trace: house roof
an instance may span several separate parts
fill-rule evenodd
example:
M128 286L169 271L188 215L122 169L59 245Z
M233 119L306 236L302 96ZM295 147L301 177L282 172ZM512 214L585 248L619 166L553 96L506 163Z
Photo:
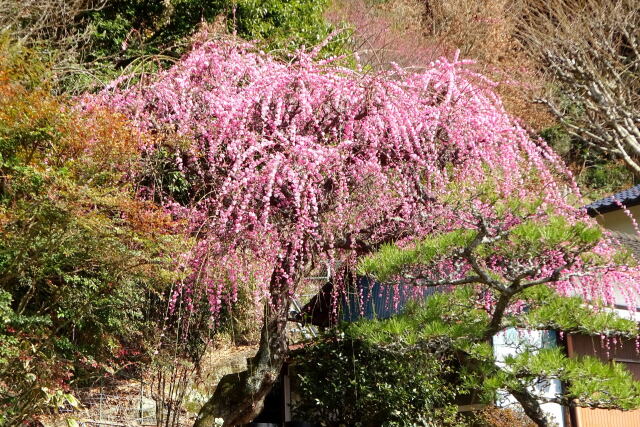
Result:
M636 185L636 186L626 189L617 193L595 201L584 207L589 215L593 216L617 210L621 208L619 204L622 204L626 207L640 205L640 185Z

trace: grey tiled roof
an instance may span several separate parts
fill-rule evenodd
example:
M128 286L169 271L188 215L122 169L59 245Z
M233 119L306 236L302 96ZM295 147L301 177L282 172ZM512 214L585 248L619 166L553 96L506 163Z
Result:
M590 216L594 216L620 209L620 207L616 201L628 207L634 206L640 204L640 185L635 186L627 189L610 196L595 201L590 204L585 206L585 208Z

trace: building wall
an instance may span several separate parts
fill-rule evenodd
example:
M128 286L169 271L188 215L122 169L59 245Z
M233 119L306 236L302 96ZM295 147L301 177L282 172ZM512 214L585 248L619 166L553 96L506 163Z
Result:
M580 355L593 355L604 361L613 361L624 364L629 370L636 380L640 380L640 360L636 351L634 340L624 340L607 350L601 343L599 338L582 335L570 335L567 340L567 349L569 357L574 357ZM640 410L628 411L582 408L574 408L575 427L635 427L640 426Z
M615 361L619 363L623 363L629 370L636 380L640 380L640 359L636 350L636 345L634 340L624 340L616 345L612 345L609 349L605 348L601 343L599 337L594 337L582 335L572 335L569 337L568 348L569 357L576 355L592 355L597 357L603 361Z
M625 364L636 380L640 380L640 359L636 350L636 346L634 340L626 340L608 349L602 345L599 338L582 335L573 335L567 338L567 351L570 358L580 355L593 355L604 361L614 361ZM624 411L584 408L573 408L573 417L577 427L631 427L640 426L640 410L622 412ZM622 209L594 217L599 224L609 230L634 235L638 234L631 219ZM632 216L636 221L640 222L640 206L634 206L629 208ZM638 313L632 313L626 310L617 310L618 314L624 317L638 319ZM622 292L615 292L616 304L627 305Z
M634 226L631 219L626 213L621 210L617 210L615 211L596 216L595 218L600 225L609 230L630 235L634 237L640 237L638 232ZM622 289L618 290L614 290L615 302L617 305L626 306L629 304ZM633 218L640 224L640 205L628 208ZM639 249L634 245L632 249L636 253ZM621 241L622 244L626 244L629 242ZM636 315L636 320L640 320L637 316ZM624 317L629 317L629 315L625 315Z
M625 412L617 410L594 409L586 408L576 408L576 413L575 418L577 426L575 427L636 427L640 426L640 411L629 411Z
M555 331L521 330L522 329L509 328L493 337L493 347L496 358L499 365L503 365L506 356L518 354L526 343L528 347L533 347L538 349L555 347L557 339ZM544 412L555 422L558 427L565 427L565 412L560 404L550 403L546 403L541 405ZM536 392L543 396L551 398L557 394L561 393L562 386L559 380L552 380L545 384L541 384L536 388ZM496 404L501 407L508 407L518 408L519 404L509 393L500 393Z
M637 234L634 228L631 220L627 214L621 210L617 210L615 211L606 213L595 217L599 224L610 230L631 234ZM628 208L632 215L637 221L640 217L640 205Z

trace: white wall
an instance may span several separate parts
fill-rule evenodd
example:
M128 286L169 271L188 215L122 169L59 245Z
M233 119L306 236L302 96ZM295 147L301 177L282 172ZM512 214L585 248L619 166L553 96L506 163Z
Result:
M539 349L553 347L555 346L555 333L552 331L532 331L518 330L514 328L510 328L494 336L493 341L494 353L499 365L504 361L505 357L509 355L518 354L523 345L532 346ZM559 427L565 427L562 407L558 404L550 403L542 404L542 408ZM552 397L561 393L561 384L559 380L552 380L543 387L536 387L536 392L548 397ZM507 407L519 407L518 402L506 392L499 397L498 406Z

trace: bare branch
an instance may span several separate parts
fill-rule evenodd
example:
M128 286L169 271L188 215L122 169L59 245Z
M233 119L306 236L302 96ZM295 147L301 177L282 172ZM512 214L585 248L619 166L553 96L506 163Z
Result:
M571 135L587 142L589 146L622 159L636 175L640 175L640 8L635 0L522 0L519 22L516 33L522 47L547 68L550 81L556 81L549 94L537 102L545 104L551 113L559 119ZM565 111L557 105L571 103L572 108Z

